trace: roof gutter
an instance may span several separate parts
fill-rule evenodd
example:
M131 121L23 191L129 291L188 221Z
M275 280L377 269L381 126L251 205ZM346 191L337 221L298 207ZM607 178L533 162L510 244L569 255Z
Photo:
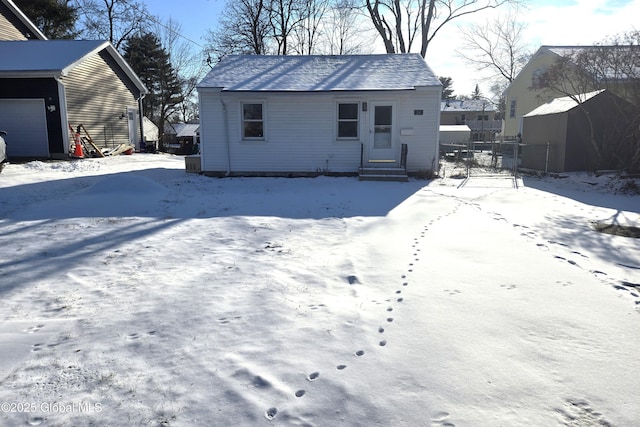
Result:
M65 75L62 70L48 70L26 71L13 70L11 71L0 71L0 78L53 78L57 80Z

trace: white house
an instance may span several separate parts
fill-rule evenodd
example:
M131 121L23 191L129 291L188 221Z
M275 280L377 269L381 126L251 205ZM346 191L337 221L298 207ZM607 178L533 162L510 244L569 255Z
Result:
M402 170L411 174L422 172L437 171L441 86L440 82L421 56L416 54L384 54L380 55L328 56L269 56L247 55L228 56L221 60L198 85L200 109L201 169L204 174L216 176L259 175L308 176L319 174L354 175L373 168L377 170Z

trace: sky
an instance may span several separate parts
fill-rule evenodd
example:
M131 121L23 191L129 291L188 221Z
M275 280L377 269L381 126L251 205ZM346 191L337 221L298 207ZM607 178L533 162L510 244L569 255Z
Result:
M608 175L566 174L564 178L523 176L515 189L512 176L478 176L475 168L468 182L459 177L463 168L445 162L442 179L403 182L363 182L354 177L282 178L212 178L184 172L184 157L164 154L137 154L71 161L10 163L0 173L0 426L399 426L459 427L468 426L637 426L640 418L640 327L640 239L598 233L591 221L640 227L638 196L615 194L614 187L624 184Z
M515 13L527 24L525 38L532 52L542 45L589 45L621 32L640 28L637 18L640 14L640 0L537 0L523 2L528 5ZM470 15L469 17L447 25L435 38L427 53L426 61L438 76L452 77L454 89L458 94L471 94L477 82L487 92L488 85L485 81L487 76L480 74L454 52L461 47L458 26L490 21L508 11L503 8ZM178 7L176 2L168 0L144 0L151 13L165 19L171 18L182 25L184 35L194 42L204 44L203 38L209 29L215 28L218 16L225 4L225 0L181 0ZM384 53L381 44L373 53Z

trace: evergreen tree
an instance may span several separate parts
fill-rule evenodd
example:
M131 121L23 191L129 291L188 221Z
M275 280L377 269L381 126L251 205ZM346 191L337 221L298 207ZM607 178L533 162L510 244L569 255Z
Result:
M156 36L151 33L144 33L137 36L130 37L127 41L124 50L124 57L146 86L150 93L143 98L144 115L154 122L159 128L159 140L161 149L163 133L165 123L178 107L183 100L180 81L170 61L170 57Z
M70 0L13 0L22 11L43 33L49 39L74 39L78 34L75 28L76 22L78 18L78 13L76 8L70 6Z
M471 99L476 100L478 100L482 98L483 96L481 92L478 84L477 83L471 95Z
M447 100L454 99L454 94L453 96L454 91L452 87L453 83L453 81L451 77L438 77L439 80L442 85L442 95L441 99L443 100Z

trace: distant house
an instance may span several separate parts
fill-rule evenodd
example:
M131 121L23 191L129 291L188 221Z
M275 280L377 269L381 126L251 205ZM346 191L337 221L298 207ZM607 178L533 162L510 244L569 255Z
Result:
M199 132L200 127L199 123L179 123L177 124L168 124L165 126L164 139L164 147L167 152L178 154L195 154L199 150L200 130Z
M591 171L597 169L616 168L616 159L609 157L598 159L594 143L602 153L610 153L616 150L608 150L605 144L618 144L621 136L619 132L628 125L619 114L620 108L626 101L608 91L601 90L576 96L580 104L572 97L560 97L540 106L524 116L522 122L522 139L525 144L522 148L522 167L541 171L550 172ZM591 118L594 134L592 139L587 115Z
M471 132L470 140L477 141L494 141L497 133L501 132L502 128L502 120L496 120L496 110L492 103L484 100L443 100L441 103L441 125L451 126L454 125L467 125Z
M46 40L10 0L0 0L0 36L5 38L0 43L0 129L7 130L8 154L9 158L66 158L69 154L72 137L70 126L75 130L81 123L97 145L107 147L124 143L138 146L141 136L139 100L148 92L144 85L122 57L111 44L105 41ZM33 34L39 35L32 40L28 37ZM15 36L16 40L5 40Z
M203 173L214 175L274 175L357 174L366 170L400 169L410 173L437 170L439 114L441 83L419 54L385 54L380 55L326 56L227 56L198 85L200 108L201 164Z

